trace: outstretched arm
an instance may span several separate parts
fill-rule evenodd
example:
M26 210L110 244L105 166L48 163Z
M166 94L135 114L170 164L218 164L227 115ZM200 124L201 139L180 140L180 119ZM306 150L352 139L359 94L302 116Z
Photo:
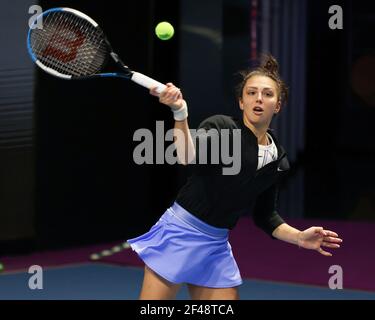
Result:
M325 256L332 256L332 254L322 249L324 247L335 249L339 248L343 240L339 238L337 233L329 230L326 230L322 227L311 227L303 231L301 231L285 223L283 223L274 230L272 234L275 238L282 240L289 243L295 244L302 248L315 250Z
M170 107L174 115L175 122L174 129L174 142L176 147L177 155L179 162L185 165L191 162L195 157L195 149L192 137L190 131L188 123L187 114L187 106L186 102L183 98L182 94L179 88L175 87L172 83L167 83L167 88L160 93L161 94L157 93L156 88L151 88L150 93L155 96L159 97L160 103L164 104Z

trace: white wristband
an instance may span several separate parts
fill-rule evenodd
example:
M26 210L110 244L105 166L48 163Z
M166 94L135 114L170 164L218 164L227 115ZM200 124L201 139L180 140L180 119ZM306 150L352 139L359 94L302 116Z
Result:
M175 109L171 109L173 113L175 121L181 121L185 120L188 116L187 102L183 101L183 106L180 108L176 110Z

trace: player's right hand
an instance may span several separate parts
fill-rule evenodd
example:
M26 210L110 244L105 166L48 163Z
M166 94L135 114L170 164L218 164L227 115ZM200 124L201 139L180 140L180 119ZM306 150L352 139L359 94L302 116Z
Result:
M175 110L179 109L183 106L184 102L182 94L180 90L180 89L173 85L173 83L167 83L165 88L160 94L156 92L156 87L153 87L149 90L151 95L159 97L159 102L166 105Z

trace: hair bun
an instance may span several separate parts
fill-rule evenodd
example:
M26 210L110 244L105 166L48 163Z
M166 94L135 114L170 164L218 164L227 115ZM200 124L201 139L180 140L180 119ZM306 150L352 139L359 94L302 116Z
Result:
M262 54L262 61L260 67L262 69L272 74L278 74L279 68L278 62L276 60L272 55L268 54L264 54L263 56Z

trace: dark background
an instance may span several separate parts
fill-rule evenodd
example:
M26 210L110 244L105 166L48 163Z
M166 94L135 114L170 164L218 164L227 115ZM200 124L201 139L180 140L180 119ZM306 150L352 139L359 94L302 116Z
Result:
M164 120L165 132L174 125L171 113L143 88L123 79L99 79L84 81L66 81L54 78L33 68L33 123L31 153L28 179L14 183L17 170L24 167L25 162L8 161L2 165L2 189L4 196L0 208L6 204L8 185L14 185L14 207L7 207L9 225L7 236L0 236L0 253L15 253L38 249L56 248L105 241L130 238L146 231L172 202L188 174L188 169L179 166L161 165L136 165L133 160L133 151L138 142L133 142L133 133L141 127L155 131L155 120ZM365 71L374 70L374 3L367 1L316 1L308 0L304 10L306 31L301 39L306 45L303 56L296 57L305 61L302 74L305 85L304 103L296 107L304 110L304 117L294 120L303 122L303 144L291 158L293 168L285 186L288 202L301 204L298 214L288 209L280 213L284 217L335 219L349 219L373 221L375 214L374 166L375 154L372 123L375 115L374 90L374 73ZM164 82L171 81L180 86L189 105L191 127L195 128L202 119L216 113L239 114L233 93L236 71L251 64L251 1L121 1L108 0L104 2L82 1L59 1L58 5L75 8L94 18L102 27L116 52L132 68ZM334 4L342 5L344 13L344 30L332 30L328 28L328 7ZM154 34L155 24L167 20L175 26L175 35L170 41L160 41ZM204 37L195 32L193 26L210 29L210 36ZM280 1L278 10L287 10L294 1ZM43 10L56 6L55 1L40 1ZM293 117L291 108L280 115L280 122ZM281 62L286 57L271 51L280 60L282 74L288 72ZM17 190L29 180L28 189L17 196ZM10 177L3 173L12 167L16 174ZM26 206L18 207L24 200L25 194L30 195ZM291 86L291 96L297 97L300 93ZM20 160L26 156L21 146L18 152ZM2 155L9 154L9 149L1 148ZM19 219L21 210L28 218ZM285 40L282 46L293 46ZM291 192L298 187L300 194ZM368 64L363 57L370 57ZM288 150L289 141L284 141Z
M372 62L367 68L374 70L374 57L375 39L369 35L375 26L375 2L365 1L310 1L309 6L308 58L307 85L306 148L303 155L303 162L306 172L305 190L306 198L306 217L365 220L375 218L374 166L375 154L374 134L372 125L375 114L375 105L374 94L375 86L374 73L370 74L361 69L358 81L365 91L359 95L353 88L354 71L356 63L365 57L371 57ZM327 5L341 4L344 12L344 29L339 32L326 27L324 19Z

